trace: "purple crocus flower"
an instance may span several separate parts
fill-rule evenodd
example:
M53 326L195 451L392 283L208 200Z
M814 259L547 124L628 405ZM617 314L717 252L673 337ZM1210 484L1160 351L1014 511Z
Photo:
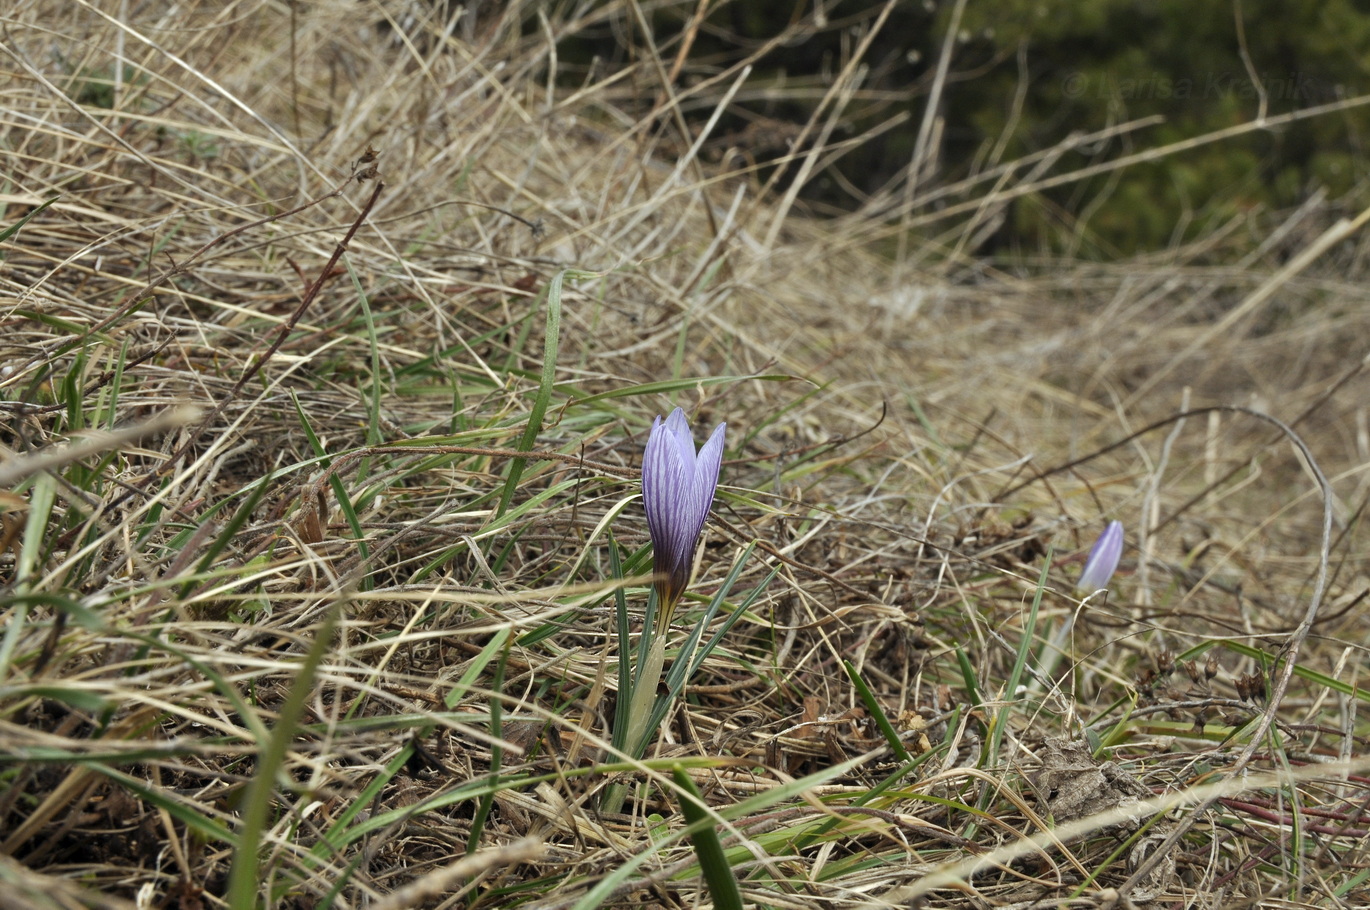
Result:
M687 587L693 566L695 548L715 495L724 447L725 424L720 423L698 453L684 413L679 407L664 420L659 416L655 418L645 448L642 471L643 501L654 552L654 570L658 577L656 586L662 623L668 622L675 605Z
M1090 551L1076 589L1080 592L1089 593L1106 588L1116 569L1122 553L1124 538L1124 529L1122 523L1116 520L1110 522Z

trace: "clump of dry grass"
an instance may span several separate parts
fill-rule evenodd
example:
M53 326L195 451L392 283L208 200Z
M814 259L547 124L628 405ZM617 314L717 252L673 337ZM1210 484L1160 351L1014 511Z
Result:
M410 22L395 8L335 0L267 9L206 4L109 10L33 1L6 13L3 229L31 216L0 248L4 628L0 652L0 874L17 906L601 906L705 901L696 855L684 847L671 768L687 768L716 812L746 900L772 907L955 905L1181 900L1205 906L1358 902L1364 861L1363 514L1367 453L1360 237L1321 199L1269 226L1254 249L1221 232L1195 247L1116 265L975 261L962 241L1016 192L1000 184L961 220L893 259L872 253L901 224L866 212L816 223L800 217L796 193L700 161L711 125L677 116L685 104L718 112L747 77L739 68L681 90L670 74L686 45L650 42L640 64L575 83L556 72L556 42L592 26L638 24L632 3L542 16L532 4ZM749 542L759 542L739 587L779 574L704 667L645 764L617 764L605 748L616 683L610 606L619 590L639 604L648 561L633 477L649 418L675 401L733 428L722 493L695 588L709 593ZM1082 604L1070 593L1077 563L1107 517L1125 520L1131 545L1110 597ZM800 182L821 167L858 55L784 167ZM596 811L612 781L636 785L627 816ZM1333 536L1325 548L1316 464L1331 479ZM889 188L908 224L924 186Z

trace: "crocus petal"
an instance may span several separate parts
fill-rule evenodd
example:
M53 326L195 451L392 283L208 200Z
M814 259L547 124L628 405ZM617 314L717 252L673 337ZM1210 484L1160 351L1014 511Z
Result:
M1094 544L1087 559L1079 581L1076 587L1079 592L1090 593L1107 587L1118 565L1122 552L1124 540L1124 528L1120 521L1112 521Z
M720 423L714 430L709 438L699 451L695 465L695 483L697 488L705 493L699 518L699 524L701 528L711 507L718 483L724 450L726 423Z
M682 408L676 407L665 421L665 430L677 448L683 464L693 464L695 457L694 441Z
M687 484L687 471L679 448L669 426L663 427L662 418L656 417L644 452L642 479L644 506L647 516L650 535L654 543L667 539L669 532L677 522L672 519L673 505L680 497L680 492ZM693 461L692 451L689 458Z
M721 464L724 442L724 425L720 424L698 455L683 411L677 407L666 419L656 417L644 453L642 475L644 507L654 548L654 568L660 579L657 584L658 595L667 616L688 583L695 547L713 500Z

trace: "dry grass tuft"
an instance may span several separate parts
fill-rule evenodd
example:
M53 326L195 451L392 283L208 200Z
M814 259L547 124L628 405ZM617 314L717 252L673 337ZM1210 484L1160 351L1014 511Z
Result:
M684 85L689 42L642 38L635 64L583 74L559 68L557 45L590 30L642 28L638 4L432 6L331 1L262 5L18 2L0 17L3 88L0 241L0 610L0 905L21 907L694 906L711 900L681 824L671 768L686 767L716 812L745 901L766 907L1364 905L1369 788L1365 751L1367 418L1365 240L1334 201L1230 226L1195 245L1111 266L1053 258L1007 265L974 257L976 233L1026 191L1009 170L962 187L892 185L858 214L806 219L798 189L842 149L832 129L859 82L859 41L816 115L766 169L701 154L749 74L742 65ZM641 606L648 555L635 478L646 426L673 404L730 426L729 457L694 590L708 596L753 540L735 599L779 572L707 662L645 764L616 764L606 748L617 688L614 592ZM1071 590L1083 555L1107 518L1125 521L1129 545L1110 593L1079 601ZM636 785L624 816L596 809L612 781ZM859 688L899 736L900 761Z

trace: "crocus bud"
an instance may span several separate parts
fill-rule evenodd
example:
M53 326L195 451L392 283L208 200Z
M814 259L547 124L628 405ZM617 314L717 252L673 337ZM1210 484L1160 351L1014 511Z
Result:
M1124 528L1120 521L1111 521L1090 551L1076 589L1080 593L1088 594L1107 587L1117 567L1122 553L1124 538Z
M724 447L725 424L720 423L698 453L683 411L677 407L667 418L655 417L645 448L642 471L643 501L654 552L654 570L658 577L656 588L662 622L667 622L690 579L696 546L716 492Z

